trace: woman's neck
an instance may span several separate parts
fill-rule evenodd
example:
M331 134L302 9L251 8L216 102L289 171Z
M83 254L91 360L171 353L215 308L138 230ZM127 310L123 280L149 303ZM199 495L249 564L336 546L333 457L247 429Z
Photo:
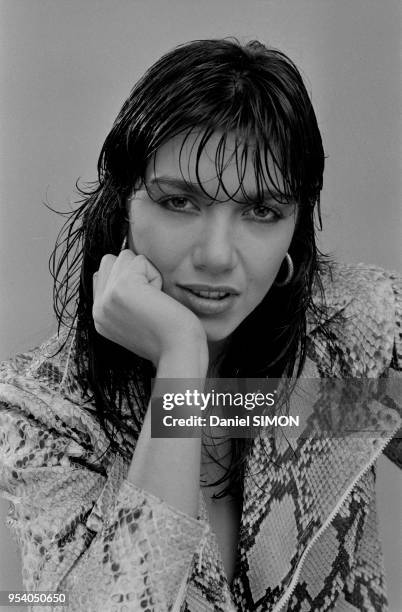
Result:
M227 338L224 339L219 341L211 342L213 341L208 341L209 359L209 364L207 376L209 378L219 378L219 367L221 359L228 342Z

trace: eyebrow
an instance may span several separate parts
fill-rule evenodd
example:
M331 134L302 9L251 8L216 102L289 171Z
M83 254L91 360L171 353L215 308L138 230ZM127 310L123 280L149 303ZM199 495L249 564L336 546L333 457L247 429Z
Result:
M185 180L173 177L165 176L158 177L156 176L146 183L146 187L159 186L167 186L182 192L185 192L197 195L203 195L205 198L205 194L198 184L193 183Z
M198 183L195 183L174 177L166 176L154 176L145 185L147 189L154 187L164 186L170 187L183 193L188 193L203 198L207 197L205 191L200 187ZM259 198L257 192L250 192L247 198L242 197L241 190L239 190L239 198L236 194L236 203L245 204L252 202L258 203L269 200L274 199L278 205L287 205L293 203L290 201L282 202L280 201L284 196L274 189L270 191L262 191L263 199Z

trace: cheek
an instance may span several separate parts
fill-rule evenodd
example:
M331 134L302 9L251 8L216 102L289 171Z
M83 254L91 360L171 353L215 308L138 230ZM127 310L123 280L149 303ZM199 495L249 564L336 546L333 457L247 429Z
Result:
M169 233L155 223L143 223L139 222L133 223L130 230L131 240L130 248L137 254L141 254L147 257L155 267L159 270L163 278L167 274L175 269L179 264L183 255L177 247L178 243L177 240L173 240Z
M292 240L293 232L289 230L284 235L277 238L272 238L269 243L262 244L258 251L254 253L254 257L250 260L248 268L249 288L249 296L251 301L256 305L263 299L272 286L279 271Z

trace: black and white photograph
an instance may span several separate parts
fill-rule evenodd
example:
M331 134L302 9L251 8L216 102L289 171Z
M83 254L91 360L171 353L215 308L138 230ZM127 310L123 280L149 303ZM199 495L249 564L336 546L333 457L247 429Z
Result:
M398 0L96 0L0 0L1 135L0 222L0 609L75 612L399 612L402 608L402 377L401 40L402 6Z

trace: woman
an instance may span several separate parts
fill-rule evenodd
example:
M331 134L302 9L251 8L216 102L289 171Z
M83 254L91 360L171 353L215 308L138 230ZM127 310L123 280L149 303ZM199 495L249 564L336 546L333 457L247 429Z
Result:
M263 432L254 440L194 438L178 440L152 437L149 405L163 379L177 379L178 391L192 378L202 388L207 377L292 379L290 391L301 377L381 377L398 366L395 316L398 293L396 276L369 267L330 266L317 256L313 212L318 208L324 164L321 138L313 108L296 67L286 56L255 41L244 46L230 40L204 40L180 46L157 61L132 90L104 144L98 164L99 180L70 218L54 255L56 312L69 331L37 351L3 366L2 406L1 489L13 504L9 521L21 544L26 589L68 592L70 610L236 610L385 609L386 601L373 501L375 461L399 426L392 392L376 391L376 425L386 438L322 438L311 435L283 445Z

